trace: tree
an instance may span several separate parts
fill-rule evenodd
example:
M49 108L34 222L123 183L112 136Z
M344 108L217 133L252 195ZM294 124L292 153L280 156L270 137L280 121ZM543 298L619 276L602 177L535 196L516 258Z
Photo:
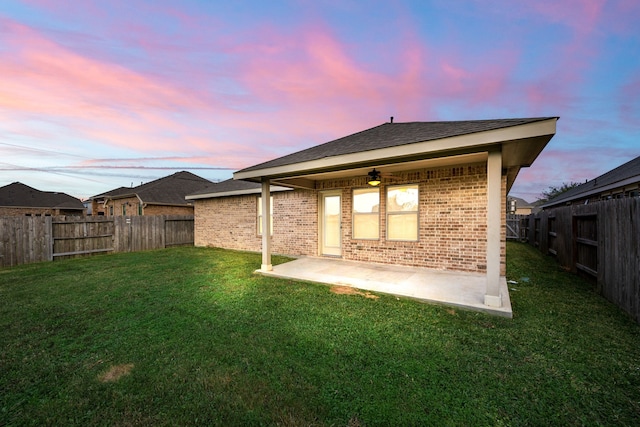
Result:
M540 196L537 202L546 202L562 194L571 189L581 185L580 183L576 182L570 182L568 183L563 183L559 187L554 186L550 186L548 189L543 191Z

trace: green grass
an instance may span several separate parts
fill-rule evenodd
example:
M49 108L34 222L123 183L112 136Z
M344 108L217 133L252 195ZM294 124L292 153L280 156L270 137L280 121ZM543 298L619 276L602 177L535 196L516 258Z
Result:
M260 263L260 255L204 248L181 248L44 263L0 270L0 425L58 425L153 426L196 425L370 426L381 425L640 425L640 328L627 316L593 292L591 285L557 267L553 260L524 245L508 243L508 278L519 282L510 286L514 320L382 295L377 300L355 295L335 295L329 287L256 276L251 273ZM118 366L129 373L108 382L103 376Z

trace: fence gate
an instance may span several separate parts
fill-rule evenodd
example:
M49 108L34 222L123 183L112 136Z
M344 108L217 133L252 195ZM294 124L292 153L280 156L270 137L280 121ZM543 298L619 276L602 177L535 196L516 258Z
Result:
M513 239L526 240L526 228L522 228L522 220L523 220L529 217L525 215L507 214L506 219L506 239Z

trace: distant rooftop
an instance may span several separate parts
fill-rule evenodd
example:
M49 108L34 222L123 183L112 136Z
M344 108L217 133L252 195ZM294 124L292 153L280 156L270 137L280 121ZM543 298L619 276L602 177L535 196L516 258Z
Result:
M34 208L49 208L83 210L84 206L80 200L65 193L42 191L18 182L13 183L0 188L0 206L7 207Z
M570 202L574 200L584 198L634 182L640 182L640 155L630 161L583 184L573 188L561 194L541 206L544 207L549 207Z

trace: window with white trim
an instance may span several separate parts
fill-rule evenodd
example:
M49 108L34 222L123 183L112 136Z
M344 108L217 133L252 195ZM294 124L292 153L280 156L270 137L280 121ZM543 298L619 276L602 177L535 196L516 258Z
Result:
M418 184L414 185L409 185L391 186L387 188L387 203L386 207L387 215L387 232L386 236L387 240L408 241L418 241L418 215L419 195Z
M380 192L378 188L366 188L362 189L353 189L353 239L379 239L379 216Z
M258 196L257 201L257 229L258 235L262 236L262 198ZM270 198L270 235L273 235L273 195Z

